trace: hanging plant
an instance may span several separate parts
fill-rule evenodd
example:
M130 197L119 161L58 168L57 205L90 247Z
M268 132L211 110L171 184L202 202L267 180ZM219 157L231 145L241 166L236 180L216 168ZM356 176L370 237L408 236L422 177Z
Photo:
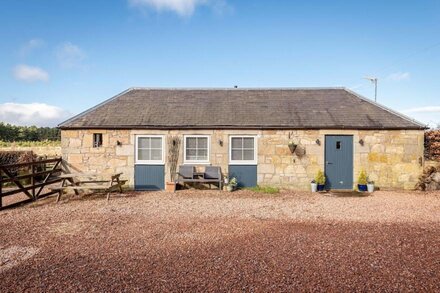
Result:
M297 144L292 141L289 141L288 146L289 148L291 153L293 154L295 151L297 147Z

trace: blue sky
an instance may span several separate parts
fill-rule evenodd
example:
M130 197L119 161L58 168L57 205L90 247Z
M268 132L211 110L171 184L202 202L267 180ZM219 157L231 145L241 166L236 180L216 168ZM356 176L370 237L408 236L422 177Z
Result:
M91 1L67 0L14 1L6 0L1 2L0 17L0 120L18 124L56 125L70 115L78 113L132 86L159 87L293 87L324 87L345 86L372 99L375 89L364 76L379 77L378 102L427 123L440 123L440 1L293 1L171 0L98 0Z

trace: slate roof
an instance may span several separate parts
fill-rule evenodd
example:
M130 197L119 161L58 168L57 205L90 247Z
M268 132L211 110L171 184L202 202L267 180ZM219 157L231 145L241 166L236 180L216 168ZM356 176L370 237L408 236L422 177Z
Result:
M87 128L122 129L148 128L153 129L425 129L425 125L420 123L371 101L345 88L276 89L176 89L132 88L60 124L60 129L83 129Z

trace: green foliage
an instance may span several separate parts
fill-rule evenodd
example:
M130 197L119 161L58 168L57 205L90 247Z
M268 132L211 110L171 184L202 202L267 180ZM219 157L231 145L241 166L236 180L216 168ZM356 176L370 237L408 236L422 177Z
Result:
M234 188L237 184L238 183L236 178L234 177L230 179L227 185L230 186L234 186Z
M316 183L319 185L324 185L326 181L326 178L322 170L319 170L316 175L315 178Z
M60 141L60 130L56 128L47 127L25 126L18 126L7 124L0 122L0 141L9 142L35 141Z
M363 170L361 170L360 174L359 172L358 180L358 184L362 185L366 185L368 182L368 178L366 172Z
M270 194L275 194L280 192L279 188L270 186L255 186L257 187L246 188L249 190L255 192Z

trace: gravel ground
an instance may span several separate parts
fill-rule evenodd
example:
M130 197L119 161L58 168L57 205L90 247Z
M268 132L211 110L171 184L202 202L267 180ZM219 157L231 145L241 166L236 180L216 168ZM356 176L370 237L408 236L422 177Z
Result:
M107 203L102 196L89 196L79 199L67 199L56 205L53 197L23 207L0 211L0 292L41 291L238 291L436 291L440 291L440 193L398 192L379 191L368 197L336 197L329 194L315 194L304 192L284 192L273 195L242 191L231 193L215 191L179 191L175 195L163 192L129 193L123 197L115 196Z

